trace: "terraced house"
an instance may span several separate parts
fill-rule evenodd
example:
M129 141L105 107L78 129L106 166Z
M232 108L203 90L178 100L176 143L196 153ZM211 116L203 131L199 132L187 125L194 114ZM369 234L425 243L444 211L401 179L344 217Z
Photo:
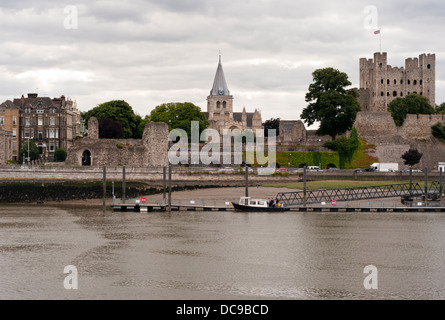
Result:
M67 99L63 95L59 98L40 97L35 93L30 93L26 97L16 98L12 101L8 100L1 104L0 111L5 109L3 121L7 124L4 130L12 132L13 139L12 146L13 154L12 158L17 161L21 159L20 150L24 144L31 140L35 142L39 149L39 152L42 160L53 160L54 156L54 151L59 148L67 149L72 146L76 137L81 137L80 128L80 123L81 117L75 100Z
M4 149L5 151L8 143L9 143L7 150L9 150L2 153L3 163L9 160L18 160L19 144L19 127L18 123L19 119L19 111L17 107L9 100L8 100L0 104L0 126L2 126L3 131L2 135L4 140ZM6 139L7 135L10 138Z

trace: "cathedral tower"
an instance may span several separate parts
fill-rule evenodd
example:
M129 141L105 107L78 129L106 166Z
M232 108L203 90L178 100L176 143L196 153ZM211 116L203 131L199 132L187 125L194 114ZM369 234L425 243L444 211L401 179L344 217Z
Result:
M210 94L207 98L207 111L209 114L209 120L222 121L229 120L233 120L233 96L231 95L227 85L222 66L221 61L221 54L219 57L219 61L212 89L211 88ZM229 118L224 120L223 118Z

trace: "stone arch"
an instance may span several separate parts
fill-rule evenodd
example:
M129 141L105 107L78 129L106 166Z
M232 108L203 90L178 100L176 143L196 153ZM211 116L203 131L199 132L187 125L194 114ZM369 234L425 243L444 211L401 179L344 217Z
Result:
M87 149L83 151L81 161L81 165L84 166L91 166L92 164L91 157L91 152Z
M223 101L223 108L226 108L227 103L225 102L227 101Z
M218 100L216 105L218 109L219 107L220 109L221 102L219 101Z

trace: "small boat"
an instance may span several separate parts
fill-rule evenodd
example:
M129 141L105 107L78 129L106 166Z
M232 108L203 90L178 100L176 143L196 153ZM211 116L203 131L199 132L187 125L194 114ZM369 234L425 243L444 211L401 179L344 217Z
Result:
M281 203L277 203L273 200L261 199L256 199L249 197L241 197L239 203L231 202L236 211L253 212L281 212L290 210L290 208L286 208Z

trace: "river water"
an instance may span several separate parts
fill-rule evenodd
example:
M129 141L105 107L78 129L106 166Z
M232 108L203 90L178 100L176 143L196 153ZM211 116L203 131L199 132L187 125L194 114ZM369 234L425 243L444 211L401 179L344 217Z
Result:
M26 207L2 205L0 209L0 299L263 299L445 299L445 215L441 213L300 213L296 212L274 213L197 212L188 211L144 213L104 211L100 208L32 206ZM65 289L66 278L74 273L64 273L64 268L69 265L76 266L78 289ZM374 265L377 271L370 274L377 289L366 289L364 267Z

